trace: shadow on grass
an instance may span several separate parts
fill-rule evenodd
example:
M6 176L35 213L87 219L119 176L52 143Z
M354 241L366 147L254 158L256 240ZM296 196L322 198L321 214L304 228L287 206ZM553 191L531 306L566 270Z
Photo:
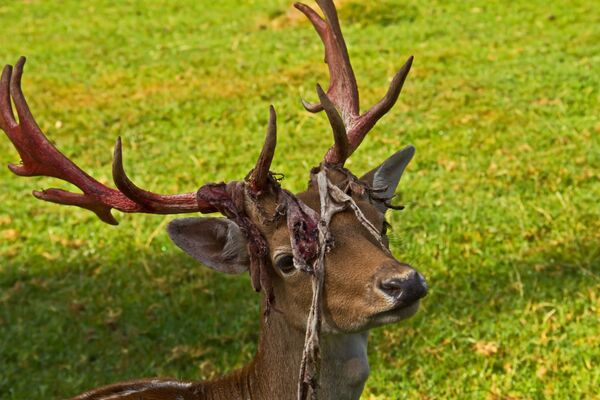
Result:
M0 356L3 372L0 377L0 392L12 394L12 398L64 398L95 386L128 379L159 375L190 379L208 378L245 363L251 358L258 335L259 295L253 292L247 277L230 277L211 272L185 255L172 251L160 256L133 254L123 256L122 261L107 267L83 263L78 265L53 265L53 272L19 273L4 267L0 296ZM148 258L146 265L135 260Z
M49 271L33 274L11 271L11 265L5 270L1 281L0 314L2 374L0 378L0 392L9 393L12 398L65 397L99 385L135 378L154 376L169 376L185 379L209 378L240 366L252 358L258 337L259 297L251 288L248 277L231 277L214 273L175 250L160 254L123 254L119 261L108 267L94 264L67 265L60 262ZM379 329L374 338L374 348L388 347L384 355L374 357L381 360L402 358L406 366L423 362L427 354L413 349L419 333L428 335L428 343L450 337L484 337L490 334L489 324L497 323L499 316L514 315L517 319L522 311L533 303L561 304L600 280L600 250L593 242L579 242L528 256L524 261L499 260L497 268L456 275L452 281L435 283L432 295L426 302L425 313L400 328L385 328L393 332L401 330L408 340L400 341L390 349ZM395 374L409 373L400 368Z

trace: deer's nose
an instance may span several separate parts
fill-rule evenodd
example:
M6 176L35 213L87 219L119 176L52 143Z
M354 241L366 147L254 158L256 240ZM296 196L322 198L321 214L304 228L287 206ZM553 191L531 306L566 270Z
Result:
M391 297L399 304L404 304L409 305L426 296L428 291L428 286L424 277L419 272L412 270L400 276L392 277L380 281L379 288L382 292Z

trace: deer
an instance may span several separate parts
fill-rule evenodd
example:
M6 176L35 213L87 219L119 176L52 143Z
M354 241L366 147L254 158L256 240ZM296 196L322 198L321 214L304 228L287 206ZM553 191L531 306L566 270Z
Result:
M329 75L328 90L316 85L318 103L301 102L312 114L324 111L331 126L334 142L318 165L311 169L307 190L294 194L282 188L280 175L270 171L277 140L276 112L271 105L266 138L255 165L243 180L204 184L194 193L160 194L138 187L124 171L122 141L118 137L114 150L112 173L116 189L100 183L58 150L38 127L20 86L26 59L22 56L14 66L5 65L0 81L0 126L14 146L23 161L7 166L14 174L25 177L40 176L57 178L76 186L81 194L56 188L32 192L36 198L61 205L77 206L93 212L105 223L117 225L112 209L127 213L163 214L220 213L225 217L191 217L174 219L168 224L167 232L174 244L197 261L217 272L228 274L249 273L252 288L261 294L260 332L256 355L249 364L218 379L207 381L183 381L166 378L133 380L93 389L77 396L72 400L98 400L301 399L359 399L370 371L367 354L368 334L372 328L401 321L415 314L428 289L425 277L410 265L392 256L386 232L386 211L403 207L391 204L399 182L415 152L413 145L405 146L359 178L344 166L371 129L396 103L413 62L412 55L393 78L385 96L365 112L360 113L358 87L333 0L316 0L323 15L303 3L294 3L295 7L308 18L323 43Z

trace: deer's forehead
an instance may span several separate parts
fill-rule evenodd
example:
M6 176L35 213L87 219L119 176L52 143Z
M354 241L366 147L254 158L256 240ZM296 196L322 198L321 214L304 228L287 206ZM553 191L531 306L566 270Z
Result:
M369 201L362 199L354 198L356 204L361 210L367 219L376 227L381 227L384 221L384 215L374 206ZM335 216L332 222L334 226L342 224L350 228L353 226L357 227L362 226L356 218L354 212L348 209ZM314 190L307 190L307 191L296 194L297 198L303 202L318 213L320 214L320 201L318 193ZM338 216L341 218L336 218Z
M279 204L275 196L266 196L258 200L249 201L247 198L246 206L248 213L256 224L258 228L270 243L272 252L283 250L286 248L291 249L290 235L285 217L273 222L272 217L276 215ZM363 236L372 237L358 220L350 208L335 215L332 220L330 228L332 233L336 236L347 238L352 236L356 239ZM354 198L356 204L361 210L365 216L378 230L383 226L384 220L383 214L367 200ZM320 215L320 200L319 193L312 187L305 191L296 193L294 197Z
M372 236L357 219L354 212L349 207L347 210L337 213L333 218L331 222L330 229L335 239L347 238L351 238L355 241L362 237L366 237L370 240ZM380 229L383 225L384 221L384 217L382 213L378 211L376 207L364 200L355 199L356 204L361 210L365 216L376 228ZM290 242L289 231L286 223L282 221L275 226L271 232L271 242L277 246L290 246ZM296 194L296 197L305 204L320 215L320 201L318 192L311 190Z

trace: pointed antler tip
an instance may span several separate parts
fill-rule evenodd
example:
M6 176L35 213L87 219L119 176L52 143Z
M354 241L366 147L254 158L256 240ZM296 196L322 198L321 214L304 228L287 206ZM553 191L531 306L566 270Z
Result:
M123 188L127 189L129 187L128 183L129 183L127 176L124 169L123 163L122 144L121 137L119 136L116 141L114 148L113 157L112 173L113 177L113 181L122 192L123 192ZM124 193L128 198L127 193Z
M320 102L320 106L325 109L326 109L330 102L331 104L331 100L327 94L319 83L317 83L316 86L316 91ZM336 107L333 105L332 103L332 107Z
M301 97L301 101L304 108L308 111L312 113L316 113L322 111L323 109L322 105L319 103L312 103L308 102L302 98Z
M293 6L300 11L305 14L308 10L312 10L309 6L301 2L294 2Z
M52 194L56 195L56 191L57 192L69 193L58 189L42 189L41 191L35 190L32 191L32 195L38 199L40 200L57 203L58 204L67 204L69 203L61 202L58 198L58 197Z
M30 114L28 107L25 102L21 87L21 81L26 60L25 56L21 56L15 64L13 70L14 73L11 75L11 79L10 83L11 93L16 104L17 110L20 105L23 109L27 108L27 113ZM34 117L30 116L32 119Z
M40 191L36 190L33 190L32 193L32 195L38 199L44 200L45 196L44 190Z
M26 57L24 56L20 56L14 67L16 71L19 71L23 69L26 62Z
M13 173L16 175L21 176L29 176L28 170L26 168L23 164L15 164L9 163L8 165L8 169Z
M276 136L276 119L277 117L275 109L273 105L269 105L269 120L267 133L267 137L272 136Z
M114 158L113 162L117 162L121 163L122 161L122 140L120 136L118 136L115 143L113 154L114 154Z

